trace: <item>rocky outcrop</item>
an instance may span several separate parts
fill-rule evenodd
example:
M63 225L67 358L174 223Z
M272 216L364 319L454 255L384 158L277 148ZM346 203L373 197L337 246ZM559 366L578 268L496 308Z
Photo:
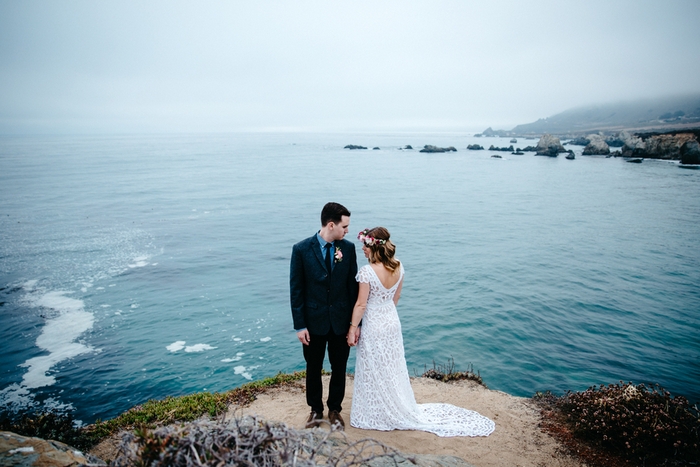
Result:
M560 141L558 137L553 136L549 134L544 134L540 139L536 147L537 155L542 155L554 157L558 156L559 153L566 152Z
M571 140L567 143L566 144L572 145L587 146L590 142L590 140L586 138L581 136L582 137L578 137Z
M527 146L524 148L518 148L517 147L516 152L536 152L537 150L538 149L534 146Z
M453 151L456 152L456 148L455 148L451 146L446 148L438 147L431 145L425 145L423 149L420 150L420 152L427 153L441 153Z
M695 134L689 133L667 134L648 134L643 136L633 135L623 131L620 135L620 139L624 142L621 152L623 157L648 158L652 158L670 160L681 160L681 149L684 144L694 141L697 142Z
M21 436L11 432L4 431L0 433L0 466L25 466L60 467L85 465L92 466L107 466L103 461L60 442L51 440L47 441L39 438Z
M373 150L380 150L380 147L373 147Z
M595 134L591 134L587 138L589 142L584 149L582 155L608 155L610 151L609 147L605 140L599 135Z
M681 146L680 151L680 160L682 164L687 165L696 165L700 164L700 144L695 140L687 141Z
M483 146L476 144L471 144L473 145L468 145L467 148L469 150L482 150L484 149Z
M514 152L514 148L512 145L508 147L496 147L492 145L489 148L489 150L495 151Z
M406 145L404 148L404 149L411 150L414 148L410 145Z
M360 149L368 149L368 148L363 146L357 145L347 145L343 148L345 149L349 149L353 150Z
M624 143L619 137L620 136L610 136L605 139L605 141L609 147L621 147L625 144Z

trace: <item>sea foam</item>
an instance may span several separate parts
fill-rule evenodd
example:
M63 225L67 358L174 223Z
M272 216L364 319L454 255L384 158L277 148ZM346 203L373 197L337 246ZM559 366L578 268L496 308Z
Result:
M167 346L165 348L171 352L176 352L183 349L185 346L186 341L177 341L173 343Z
M92 328L94 321L94 315L84 310L84 303L80 300L65 296L71 292L63 291L51 291L29 301L33 306L49 309L59 313L58 315L47 320L45 325L36 341L38 347L49 352L49 354L31 358L19 366L29 368L23 377L21 385L27 388L36 388L53 385L55 381L55 377L47 373L59 362L96 350L91 347L75 341L82 334Z
M185 352L203 352L201 351L216 349L216 347L211 346L207 344L199 343L201 344L197 344L190 346L185 347Z

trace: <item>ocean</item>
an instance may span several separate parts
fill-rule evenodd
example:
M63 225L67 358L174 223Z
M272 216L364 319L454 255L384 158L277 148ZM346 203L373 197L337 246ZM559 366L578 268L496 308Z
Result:
M407 362L411 375L454 361L456 371L473 366L490 388L524 397L546 389L558 393L622 381L660 384L672 393L700 402L700 248L700 171L684 169L675 162L652 160L633 165L622 159L580 156L582 148L574 145L576 160L467 150L467 144L510 146L508 139L476 137L458 133L385 133L369 134L253 133L246 134L0 137L0 408L17 412L31 407L70 411L84 423L111 418L141 402L200 391L225 391L259 378L304 369L301 347L292 328L288 286L291 245L318 231L320 210L327 201L341 202L352 211L349 240L365 227L386 226L407 272L398 309L402 322ZM425 144L457 147L457 152L428 154L417 151ZM346 144L367 145L367 150L344 150ZM537 141L520 139L516 146L535 145ZM353 349L348 369L355 368Z

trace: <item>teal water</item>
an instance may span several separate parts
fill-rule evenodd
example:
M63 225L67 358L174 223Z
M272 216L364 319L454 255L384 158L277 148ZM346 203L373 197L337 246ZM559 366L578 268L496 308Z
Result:
M410 373L454 359L458 370L473 364L490 388L526 397L540 390L581 390L591 385L624 381L659 383L674 393L700 402L700 316L700 224L700 171L682 169L675 163L649 160L633 165L621 159L579 156L574 160L502 153L503 159L492 159L490 151L466 151L467 144L509 146L508 140L451 134L256 134L160 136L1 138L0 148L0 405L14 411L31 405L70 409L84 422L111 417L145 400L200 391L223 391L266 376L303 369L302 351L293 331L288 301L288 270L291 245L318 230L320 209L327 200L342 202L352 211L350 239L362 228L383 225L390 230L407 273L399 307ZM457 153L429 154L397 149L406 145L457 146ZM345 144L382 147L379 151L344 151ZM535 145L535 140L520 140L517 146Z

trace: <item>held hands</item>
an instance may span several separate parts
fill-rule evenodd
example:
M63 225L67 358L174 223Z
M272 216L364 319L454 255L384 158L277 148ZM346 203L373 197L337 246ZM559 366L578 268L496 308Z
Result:
M360 337L360 332L361 334L360 328L355 326L351 325L347 335L347 342L350 347L356 346Z

